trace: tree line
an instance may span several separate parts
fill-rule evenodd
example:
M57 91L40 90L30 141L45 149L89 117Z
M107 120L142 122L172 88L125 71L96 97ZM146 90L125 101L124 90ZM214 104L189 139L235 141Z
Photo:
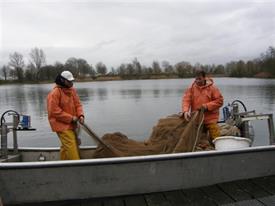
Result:
M23 55L18 52L11 53L9 56L9 61L7 65L3 65L0 70L3 81L32 82L51 81L55 79L56 75L64 70L70 70L77 79L96 79L100 77L118 77L122 79L134 79L167 78L171 77L178 78L193 77L196 71L199 69L203 70L213 75L236 77L275 77L275 48L271 46L257 58L246 62L242 60L229 62L224 65L204 65L197 63L193 65L186 61L182 61L172 65L167 61L163 61L160 63L157 61L153 61L151 66L142 65L136 57L129 63L123 63L116 68L113 67L108 69L102 61L94 65L88 63L85 59L72 57L68 59L65 63L57 62L51 65L46 63L46 56L43 50L38 48L34 48L30 51L27 64Z

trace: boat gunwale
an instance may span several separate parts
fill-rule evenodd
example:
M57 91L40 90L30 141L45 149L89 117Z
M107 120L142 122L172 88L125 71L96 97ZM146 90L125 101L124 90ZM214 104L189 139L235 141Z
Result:
M53 151L51 152L57 151L59 152L60 151L60 147L19 147L18 150L21 151L29 151L27 152L36 151L44 151L49 152ZM95 145L93 146L80 146L80 149L83 150L95 149L98 147ZM8 148L8 150L13 150L13 148Z
M8 162L0 163L0 170L17 169L37 169L44 168L67 167L89 166L102 165L108 165L126 163L152 162L153 161L165 161L181 159L200 158L202 157L205 158L212 156L216 156L238 154L262 152L275 150L275 145L270 145L268 146L258 146L246 148L230 150L218 151L215 150L211 151L206 151L192 152L169 154L165 154L151 155L141 156L121 157L107 158L89 159L73 160L53 161L37 162L39 161L33 162Z

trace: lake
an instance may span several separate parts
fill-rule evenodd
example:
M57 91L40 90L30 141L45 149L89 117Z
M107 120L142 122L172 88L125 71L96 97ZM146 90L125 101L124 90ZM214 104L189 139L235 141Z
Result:
M74 83L74 85L77 89L84 108L86 123L100 136L106 133L121 131L130 138L138 140L143 140L149 137L153 127L159 119L181 111L181 101L184 90L192 83L193 79L146 80L114 81L90 82ZM31 115L32 126L37 131L18 132L18 138L19 146L59 146L59 141L55 133L52 132L48 123L46 107L46 97L50 90L53 88L54 84L25 84L21 85L0 85L0 101L1 107L0 112L1 116L6 110L12 109L21 114ZM214 81L221 91L224 97L224 106L236 99L240 100L244 102L248 110L255 110L259 113L274 113L275 109L275 80L268 79L228 78L214 78ZM269 140L266 121L257 121L253 123L255 131L255 138L254 145L267 145ZM92 145L95 143L84 133L82 133L82 145ZM12 145L12 136L9 132L9 145ZM222 112L219 117L222 118Z

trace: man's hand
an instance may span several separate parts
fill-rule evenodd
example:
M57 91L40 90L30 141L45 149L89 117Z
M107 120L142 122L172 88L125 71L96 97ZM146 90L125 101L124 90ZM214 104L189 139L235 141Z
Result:
M80 116L78 119L76 116L73 116L72 121L73 123L77 123L77 121L82 124L84 123L84 116Z
M206 105L202 105L199 110L200 111L204 112L207 111L207 106Z
M183 112L184 118L186 121L190 121L191 116L190 112L184 112L184 114Z
M79 119L75 116L73 116L72 121L72 123L76 123L78 120Z
M78 120L80 124L84 124L84 117L82 116L80 116Z

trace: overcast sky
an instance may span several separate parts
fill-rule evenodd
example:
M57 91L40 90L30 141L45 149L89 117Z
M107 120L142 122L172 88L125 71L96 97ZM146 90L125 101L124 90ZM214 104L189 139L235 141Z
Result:
M261 53L265 52L269 46L275 46L275 0L246 1L236 0L196 0L184 1L166 0L135 1L101 0L94 1L90 0L42 0L0 0L0 64L7 64L9 60L9 54L16 51L24 55L27 61L31 48L37 47L43 49L48 64L52 64L57 61L64 63L69 57L83 58L93 65L101 61L109 67L131 62L136 57L143 65L151 65L152 61L160 61L166 60L173 64L183 60L194 64L198 62L202 64L222 64L234 60L247 60L259 57Z

